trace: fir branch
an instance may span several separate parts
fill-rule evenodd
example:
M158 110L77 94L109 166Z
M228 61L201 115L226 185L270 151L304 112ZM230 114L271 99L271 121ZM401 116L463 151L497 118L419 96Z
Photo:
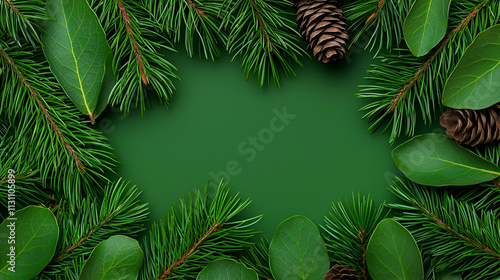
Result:
M157 101L168 106L169 102L174 90L173 79L177 79L174 66L165 59L164 53L172 50L167 39L156 32L163 28L151 20L151 14L138 1L122 0L90 0L89 4L97 14L104 29L113 52L113 71L117 74L118 80L111 93L110 100L110 105L119 105L121 111L128 113L133 105L140 107L142 113L149 104L148 90L153 90Z
M374 84L362 86L360 97L372 99L371 103L361 109L366 112L363 117L373 122L369 130L374 131L385 123L387 129L392 126L389 143L393 143L403 130L405 135L413 136L417 121L417 111L420 110L425 124L431 123L435 112L441 107L441 94L444 84L466 49L479 33L500 22L500 3L496 1L483 0L469 1L460 0L452 3L449 24L451 31L434 52L426 57L416 58L406 49L398 50L398 54L383 56L382 64L369 71L371 75L368 79L374 81Z
M273 279L269 263L270 258L269 257L269 248L270 244L267 238L265 236L261 238L261 243L255 244L244 253L246 254L241 257L242 263L249 268L254 270L258 275L261 278L269 280Z
M24 87L26 87L28 90L32 99L38 104L39 109L43 114L54 132L58 137L64 146L75 162L75 164L79 169L82 174L84 175L85 167L79 158L76 154L73 148L63 137L60 128L56 124L45 106L41 101L38 94L33 87L27 80L24 75L20 72L18 68L14 62L0 45L0 53L6 62L10 67L12 72L16 75Z
M95 192L90 189L85 190L77 188L89 186L88 182L97 182L108 181L102 174L106 171L111 171L116 164L111 153L110 148L102 134L86 126L87 121L82 121L80 114L71 104L67 95L63 93L50 70L40 48L32 52L18 50L13 43L9 44L0 41L0 68L3 72L0 76L0 83L4 85L0 92L0 115L6 116L9 129L8 135L15 139L4 155L6 160L3 165L12 167L25 165L34 170L40 170L40 183L44 188L48 187L58 190L63 190L67 196L77 199L85 192ZM0 175L3 179L6 173Z
M218 258L229 257L232 253L243 250L252 244L246 240L254 235L254 231L248 228L258 221L260 217L243 220L233 221L232 219L249 204L249 200L242 202L237 196L231 197L226 189L225 184L221 183L212 201L207 201L208 188L203 195L198 191L187 201L182 199L179 208L173 207L166 219L154 224L148 238L144 240L143 246L145 254L144 266L140 274L140 279L195 279L199 272L203 268L210 262Z
M397 178L391 190L397 197L403 200L406 204L389 204L390 208L401 211L401 215L395 218L410 230L425 255L435 258L435 266L438 270L455 267L467 279L492 279L500 273L500 223L497 218L499 209L489 210L477 210L473 203L457 199L444 188L438 189L420 186L411 183L407 185Z
M183 39L188 56L193 57L194 53L197 51L201 57L214 60L215 58L220 56L220 51L219 46L224 45L227 39L226 31L221 28L225 10L222 0L207 0L203 1L195 0L164 0L152 1L142 0L143 5L151 12L153 21L160 27L160 31L168 37L172 39L173 43L180 43Z
M57 208L56 215L60 230L58 243L55 256L46 268L42 271L41 275L47 279L58 279L72 262L81 257L88 257L95 246L113 235L120 234L134 238L144 229L143 224L147 221L148 209L147 204L141 204L139 200L140 191L135 186L129 187L127 182L119 178L117 182L107 185L102 194L90 195L77 202L72 202L63 197L59 203L59 207Z
M358 0L347 4L344 9L346 17L349 22L348 31L355 34L351 38L350 48L359 44L366 44L365 48L372 50L376 49L375 56L383 49L390 51L401 44L403 38L402 34L403 24L413 2L412 0Z
M362 196L359 193L356 199L353 193L352 200L352 207L346 200L345 205L341 202L332 205L333 212L331 213L329 218L325 216L325 226L321 226L323 232L323 236L326 242L330 257L331 263L348 265L357 271L357 272L363 279L368 280L369 278L365 255L367 246L371 235L375 229L378 223L386 217L388 213L384 209L382 205L377 208L373 207L373 202L371 198Z
M45 4L43 0L0 0L0 34L5 34L11 37L15 41L18 46L22 45L21 40L26 40L35 48L39 46L38 25L39 21L48 20L44 10Z
M296 29L296 24L290 18L294 15L290 1L280 0L265 1L261 0L236 0L234 1L226 1L229 8L224 20L224 27L229 30L229 36L227 46L228 51L233 55L233 59L237 56L241 56L241 64L248 78L252 74L257 76L258 82L261 87L272 79L280 87L280 73L283 72L287 75L295 75L293 64L303 65L300 61L301 56L307 55L300 36Z

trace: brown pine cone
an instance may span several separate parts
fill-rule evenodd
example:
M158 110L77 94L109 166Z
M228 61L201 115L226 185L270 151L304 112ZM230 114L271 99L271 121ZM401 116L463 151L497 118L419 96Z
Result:
M336 264L328 271L324 279L325 280L361 280L362 278L358 275L354 269L353 269L348 265L342 265Z
M312 50L315 57L323 63L327 63L339 60L343 58L347 50L349 37L346 28L346 20L341 9L340 4L337 0L291 0L293 1L297 16L296 21L299 27L299 31L308 44L308 48Z
M478 145L494 143L500 141L500 103L485 109L480 110L460 109L456 109L448 108L441 116L440 123L446 130L447 135L461 145L464 145L474 147Z

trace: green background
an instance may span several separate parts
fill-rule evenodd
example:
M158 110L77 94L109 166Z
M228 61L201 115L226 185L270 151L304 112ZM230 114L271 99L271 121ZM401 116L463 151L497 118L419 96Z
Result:
M127 116L108 109L98 125L108 138L120 163L119 174L140 187L143 201L150 203L151 217L154 221L165 215L173 204L195 188L203 188L209 179L215 180L222 171L227 171L227 165L238 163L237 174L226 179L233 194L239 192L242 197L253 201L243 216L264 215L256 228L271 237L279 222L295 214L305 215L318 225L330 211L332 202L348 199L352 202L352 193L371 194L376 203L396 200L388 190L388 179L397 172L390 155L392 148L388 143L388 134L368 134L369 123L361 119L362 113L358 110L368 101L359 99L355 96L372 59L371 54L364 50L335 65L325 65L313 59L303 58L304 67L296 67L297 78L282 76L280 91L273 83L260 89L255 78L247 79L236 59L233 63L227 54L214 62L196 58L188 58L185 53L169 54L168 58L177 67L181 82L176 83L177 89L169 107L154 104L141 115L140 109L135 109ZM296 116L284 128L279 120L275 123L282 131L270 133L270 123L275 115L275 109L282 111L285 106L288 113ZM259 137L259 132L265 141L252 148L248 137ZM252 157L251 148L256 153Z

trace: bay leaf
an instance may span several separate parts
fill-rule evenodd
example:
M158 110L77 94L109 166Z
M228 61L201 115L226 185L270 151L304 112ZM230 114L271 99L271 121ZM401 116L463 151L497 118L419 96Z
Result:
M446 34L448 23L448 17L451 0L416 0L413 4L404 22L403 29L404 38L412 54L418 57L425 55L441 41Z
M97 105L105 72L106 57L111 51L103 29L100 24L96 15L89 5L86 0L46 0L46 10L52 20L44 22L41 40L44 53L52 72L66 93L73 102L80 112L89 116L92 122L95 122L94 111Z
M453 185L458 186L473 185L485 182L490 181L500 176L500 168L496 165L482 158L471 151L459 145L447 136L438 134L427 134L418 136L402 144L393 150L392 156L397 167L405 174L407 178L416 183L429 186L446 186Z
M270 248L269 252L270 258L270 267L275 280L323 280L328 270L330 264L325 244L317 227L307 218L303 216L294 216L281 223L278 227L270 244Z
M225 259L217 260L210 263L201 271L196 280L236 280L234 279L243 280L259 280L257 273L251 269L246 268L244 265L233 260Z
M366 250L366 262L370 276L375 280L420 280L424 279L424 274L422 258L420 252L414 239L408 230L393 219L385 219L378 224L371 237Z
M134 239L121 235L115 235L100 243L95 247L85 264L80 274L80 280L118 279L123 280L136 280L142 265L143 257L143 252L138 242Z
M500 25L495 25L482 32L477 36L472 44L468 47L445 84L442 99L443 104L449 107L457 109L472 109L477 110L486 108L500 102Z
M58 236L59 230L56 219L52 212L46 208L35 206L29 206L16 212L15 215L4 220L0 226L0 279L5 280L16 280L31 279L40 273L43 269L51 260L55 252L58 240ZM10 255L14 255L12 259Z

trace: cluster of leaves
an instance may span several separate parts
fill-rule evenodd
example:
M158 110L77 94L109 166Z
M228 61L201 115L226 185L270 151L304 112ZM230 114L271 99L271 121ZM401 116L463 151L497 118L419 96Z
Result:
M371 132L381 127L390 130L390 143L393 143L402 133L413 137L420 114L425 124L431 123L436 113L440 111L444 85L466 50L480 33L500 22L500 5L499 1L481 0L467 1L463 0L453 1L444 0L438 1L419 0L412 6L413 0L381 0L379 1L354 1L346 7L346 12L351 22L351 31L356 32L352 47L358 47L362 39L368 42L367 47L379 50L384 49L390 52L380 56L381 62L368 71L371 83L362 86L359 97L370 99L370 103L362 108L365 113L364 117L373 123L370 127ZM447 36L442 31L447 26ZM436 6L432 10L430 3ZM425 47L417 52L418 47Z

